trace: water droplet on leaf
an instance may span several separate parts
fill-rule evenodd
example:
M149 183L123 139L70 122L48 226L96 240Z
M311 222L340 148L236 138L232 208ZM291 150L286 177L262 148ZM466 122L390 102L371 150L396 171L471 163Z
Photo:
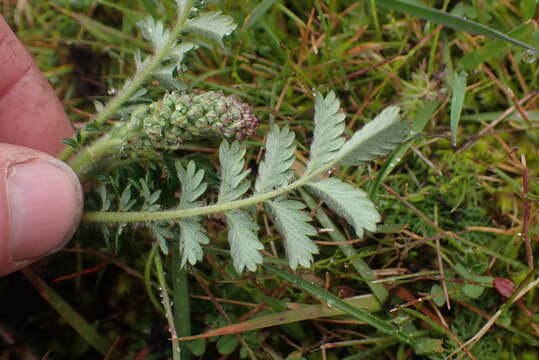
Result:
M526 63L531 64L537 61L538 55L539 55L537 51L531 50L527 50L523 52L522 56L522 60Z

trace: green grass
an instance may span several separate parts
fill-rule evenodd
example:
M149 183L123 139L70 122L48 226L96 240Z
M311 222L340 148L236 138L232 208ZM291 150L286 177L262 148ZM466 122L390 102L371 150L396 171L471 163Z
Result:
M217 216L206 221L212 243L202 263L188 270L190 301L180 305L189 310L192 336L220 327L238 328L263 315L267 325L257 322L256 330L188 342L182 359L399 359L443 359L476 335L499 308L503 313L476 344L458 352L454 358L535 360L539 336L539 304L533 286L516 304L497 293L492 279L506 277L522 288L534 280L535 260L530 266L524 239L528 239L536 256L539 225L537 211L539 195L538 62L528 63L525 51L504 41L439 27L411 15L392 12L373 1L224 1L216 7L233 16L240 27L225 41L226 49L207 46L188 56L186 78L196 90L219 90L242 97L254 106L261 121L257 135L249 141L250 166L254 166L270 123L287 124L297 132L299 155L306 154L312 129L313 89L324 92L334 88L344 105L349 135L388 105L401 104L404 116L420 136L387 158L360 168L339 169L341 177L368 190L384 219L380 231L354 243L351 229L325 207L312 206L321 228L335 223L340 231L319 233L321 252L312 268L284 274L283 252L270 223L260 233L273 267L238 276L231 265L222 220ZM160 306L152 240L144 231L128 231L106 243L100 231L84 225L67 249L33 266L39 278L57 302L71 305L53 309L20 273L0 278L0 358L101 359L107 352L110 359L162 359L171 358L167 320ZM85 124L94 112L93 100L105 101L134 70L133 52L144 44L134 24L150 12L164 21L172 20L174 1L126 0L122 1L71 1L30 1L18 9L4 4L4 13L55 88L75 125ZM537 48L539 44L536 2L526 0L510 2L494 1L444 1L453 14L481 23ZM199 159L206 167L210 182L215 181L216 144L204 143L176 155ZM348 314L321 319L307 307L320 303ZM341 303L327 292L342 298L374 293L364 305ZM163 87L152 81L147 96L150 101L162 93ZM172 197L178 185L163 180L165 198ZM456 87L453 75L466 75L465 92L461 81ZM138 177L142 168L133 166L124 171ZM276 321L275 313L282 313L294 321ZM88 205L100 203L94 194L88 194ZM529 185L526 195L522 188L526 171ZM526 203L532 208L527 219L523 210ZM442 2L423 2L442 9ZM170 282L170 293L182 290ZM170 274L165 256L161 265ZM494 132L484 132L495 121ZM118 192L126 184L114 184ZM152 171L157 180L161 169Z

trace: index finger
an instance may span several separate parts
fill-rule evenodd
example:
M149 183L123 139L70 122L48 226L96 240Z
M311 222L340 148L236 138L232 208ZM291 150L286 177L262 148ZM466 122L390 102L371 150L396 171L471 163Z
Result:
M49 84L43 77L33 62L30 55L7 24L0 14L0 142L4 142L28 147L56 155L63 147L60 139L73 136L73 130L66 116L62 105Z

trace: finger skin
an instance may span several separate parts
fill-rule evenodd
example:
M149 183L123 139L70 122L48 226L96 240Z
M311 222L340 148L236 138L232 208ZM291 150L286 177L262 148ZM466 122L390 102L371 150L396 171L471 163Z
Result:
M0 144L0 276L4 275L17 270L40 258L58 250L71 238L80 218L82 211L83 198L80 184L76 176L67 165L45 153L19 146L6 144ZM36 165L44 171L28 174L28 168L35 169ZM22 198L27 200L17 206L13 206L14 200ZM14 185L16 177L23 180ZM26 170L26 177L22 176Z
M64 146L59 140L73 136L73 130L67 118L62 105L49 84L43 77L33 62L31 57L4 20L0 15L0 142L15 144L37 149L53 155L57 155Z

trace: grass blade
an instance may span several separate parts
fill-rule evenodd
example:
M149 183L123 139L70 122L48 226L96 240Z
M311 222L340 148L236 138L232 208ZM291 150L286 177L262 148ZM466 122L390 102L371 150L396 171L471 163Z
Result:
M263 267L268 271L289 282L325 302L328 306L337 308L361 321L362 321L388 335L395 337L400 341L409 345L415 348L417 344L416 341L407 334L394 326L391 322L380 318L363 309L355 307L345 302L338 297L326 291L320 287L300 277L272 266L264 264Z
M21 270L27 279L28 279L44 299L57 311L64 321L76 331L85 341L102 354L105 355L110 351L111 347L107 339L99 334L94 327L88 322L69 304L57 293L50 287L36 274L28 268L26 268Z
M405 13L439 24L458 30L461 30L499 40L505 41L515 45L535 52L539 52L539 50L532 46L511 37L499 31L473 21L466 19L432 8L410 2L406 0L377 0L377 4L388 9Z
M278 0L264 0L252 10L246 18L242 31L246 30L258 22L258 21Z
M320 318L336 316L346 314L346 312L336 307L329 308L327 305L308 305L302 304L299 308L295 309L262 316L249 320L215 329L199 335L179 338L173 340L185 341L244 332L301 321ZM380 311L381 307L372 294L369 294L341 300L350 306L367 310L371 312Z
M465 73L461 74L454 72L452 79L452 98L450 110L450 125L452 137L452 145L456 147L457 141L457 130L460 120L464 101L466 90L467 75Z
M466 71L475 69L481 64L495 57L505 53L510 45L507 42L498 40L492 40L479 48L466 54L460 59L460 63ZM506 34L517 40L529 39L531 35L537 32L537 26L532 22L526 22Z

